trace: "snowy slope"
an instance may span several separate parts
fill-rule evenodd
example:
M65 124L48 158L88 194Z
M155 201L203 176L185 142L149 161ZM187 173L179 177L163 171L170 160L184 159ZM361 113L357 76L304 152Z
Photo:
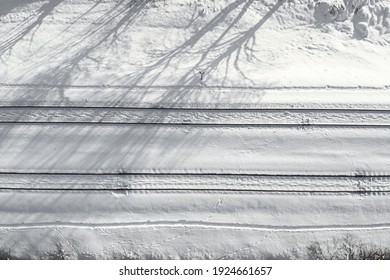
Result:
M307 245L316 240L324 241L351 233L368 243L389 244L390 220L390 28L389 1L303 0L299 1L253 0L31 0L16 1L0 0L0 248L10 248L19 257L36 257L61 243L73 258L111 258L116 254L127 253L136 258L271 258L283 253L304 257Z

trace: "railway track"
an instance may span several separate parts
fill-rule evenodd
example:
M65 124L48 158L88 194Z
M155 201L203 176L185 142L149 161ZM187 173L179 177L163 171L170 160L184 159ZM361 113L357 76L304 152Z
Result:
M2 189L98 190L117 189L153 191L197 191L308 192L364 192L387 192L390 166L390 89L360 89L356 88L312 89L259 89L243 88L239 94L235 88L184 88L158 87L154 88L107 86L103 87L87 86L5 85L0 84L1 105L0 112L1 141L0 180ZM186 93L178 99L173 90ZM115 94L123 98L111 103ZM94 180L94 176L105 181L101 184ZM32 90L38 98L31 98ZM57 90L62 90L62 97L58 95ZM43 93L46 101L39 100ZM24 98L23 92L30 97Z
M170 109L166 108L156 109L134 108L119 108L101 107L97 108L85 107L35 107L7 106L0 109L0 123L79 123L126 124L162 124L205 125L266 125L281 126L285 125L296 126L308 126L312 125L321 126L390 126L390 110L341 109L243 109L239 110L235 109Z
M30 253L38 257L60 244L74 256L91 253L101 258L109 258L112 253L132 252L141 258L259 258L269 252L278 256L290 250L305 250L313 242L356 232L364 241L390 242L390 88L385 77L387 52L375 42L363 42L358 51L348 51L357 41L333 43L331 34L318 34L313 37L303 28L291 29L283 23L277 30L271 25L289 16L287 25L294 26L297 11L309 16L307 7L281 8L272 20L267 7L255 1L233 1L220 5L205 17L197 17L199 6L185 0L150 8L147 1L27 1L26 5L6 4L2 20L0 103L0 248L22 257ZM374 86L250 87L218 87L209 84L249 84L253 85L314 84L361 84ZM260 61L245 55L247 42ZM166 86L166 84L196 84L204 86ZM296 23L301 27L306 18L300 18Z
M348 194L352 193L363 194L387 194L390 190L390 176L265 176L226 174L215 175L205 174L98 174L43 174L35 173L31 174L15 173L11 174L1 173L0 178L1 189L6 190L61 191L103 191L108 192L112 191L155 192L185 192L252 193L285 193L290 195L296 193L327 194L341 193Z

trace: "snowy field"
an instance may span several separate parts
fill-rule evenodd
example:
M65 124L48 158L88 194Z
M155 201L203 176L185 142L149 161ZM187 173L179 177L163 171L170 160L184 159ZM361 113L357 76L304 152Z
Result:
M121 254L136 258L215 259L305 257L307 246L316 241L324 242L351 234L366 243L390 247L390 0L290 0L14 0L0 0L0 249L10 249L16 257L38 258L60 244L72 258L91 258L106 259Z

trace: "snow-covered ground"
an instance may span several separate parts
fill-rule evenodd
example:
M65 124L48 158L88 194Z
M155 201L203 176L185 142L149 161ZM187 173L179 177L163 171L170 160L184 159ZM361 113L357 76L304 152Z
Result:
M75 258L107 258L126 252L140 258L262 258L287 254L303 257L310 242L353 234L365 242L388 246L390 237L390 0L298 0L294 1L254 0L0 0L0 248L9 248L18 256L36 257L60 243Z
M322 18L331 13L320 7L315 15L315 2L311 0L289 1L263 0L145 0L141 1L121 0L89 0L11 1L1 0L0 52L3 65L0 69L0 82L7 83L110 85L160 85L255 86L259 87L298 86L374 86L381 87L389 85L390 50L389 1L373 1L368 9L368 37L364 40L357 38L354 29L355 16L352 10L344 21L328 22ZM364 2L357 0L348 2Z

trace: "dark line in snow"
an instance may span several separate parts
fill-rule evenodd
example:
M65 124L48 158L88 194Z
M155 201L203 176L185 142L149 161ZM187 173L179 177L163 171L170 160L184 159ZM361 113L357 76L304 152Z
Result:
M62 89L66 88L73 89L111 89L109 88L118 89L185 89L190 89L205 90L209 89L230 90L276 90L274 91L283 90L327 90L331 91L338 90L386 90L390 88L390 85L378 86L330 86L332 85L324 86L298 86L262 87L244 87L236 86L238 87L216 86L218 85L205 87L203 86L193 86L195 85L187 86L183 85L177 86L170 86L158 85L154 86L130 85L111 85L107 84L97 85L61 85L39 84L35 84L23 83L19 84L9 83L0 83L0 87L25 88L42 88L51 89L58 88Z
M203 127L243 127L271 127L269 128L276 127L289 128L293 127L304 128L339 128L347 127L356 128L390 128L390 124L344 124L300 124L299 123L293 124L279 124L275 123L271 124L262 123L256 124L225 123L221 124L211 123L169 123L157 122L153 123L121 122L46 122L48 121L40 122L28 122L24 121L20 122L10 121L0 121L0 124L13 125L69 125L84 125L97 126L102 125L110 126L108 125L119 126L123 125L142 126L155 126L178 127L182 126Z
M28 105L25 106L21 105L8 105L4 106L0 106L0 111L3 109L14 109L37 110L59 110L64 111L69 109L72 110L105 110L116 111L120 110L149 111L151 110L156 111L175 111L214 112L212 111L219 112L255 112L287 112L291 111L296 112L306 112L304 113L313 112L338 113L349 113L353 112L360 113L390 113L390 109L375 109L353 108L333 108L329 109L323 108L300 108L296 107L280 108L245 108L241 107L235 108L186 108L171 107L173 108L165 107L159 107L158 105L155 107L114 107L104 106L100 107L92 106L68 106L70 105L62 106L54 106L38 105L34 106Z
M326 225L308 226L310 225L294 226L285 226L269 225L251 224L229 223L220 223L200 221L176 220L178 221L151 221L108 223L94 223L72 222L53 222L31 223L5 224L0 224L0 228L5 229L28 229L67 228L87 228L91 229L104 228L134 228L157 227L162 227L181 228L185 227L225 229L240 230L276 231L283 232L297 232L320 231L332 231L381 230L390 230L390 223L372 224Z
M339 174L335 175L309 174L273 174L251 173L226 173L208 172L200 173L190 172L186 173L174 172L161 172L157 173L149 172L122 172L118 173L110 172L67 172L17 172L13 171L11 172L7 172L1 171L0 175L28 175L45 176L49 175L56 176L110 176L108 175L117 176L132 176L130 175L139 176L180 176L184 177L193 176L201 176L232 177L230 176L239 177L281 177L290 178L294 177L299 178L390 178L390 174L353 174L347 175Z
M27 187L18 188L0 187L0 191L21 191L44 192L50 191L71 192L103 192L107 193L116 192L127 192L134 193L143 192L150 193L148 192L163 193L211 193L244 193L287 194L295 195L298 194L344 194L349 195L354 194L359 195L382 194L386 194L390 193L390 190L319 190L279 190L263 189L265 190L257 189L246 189L218 188L144 188L70 188L25 188Z

